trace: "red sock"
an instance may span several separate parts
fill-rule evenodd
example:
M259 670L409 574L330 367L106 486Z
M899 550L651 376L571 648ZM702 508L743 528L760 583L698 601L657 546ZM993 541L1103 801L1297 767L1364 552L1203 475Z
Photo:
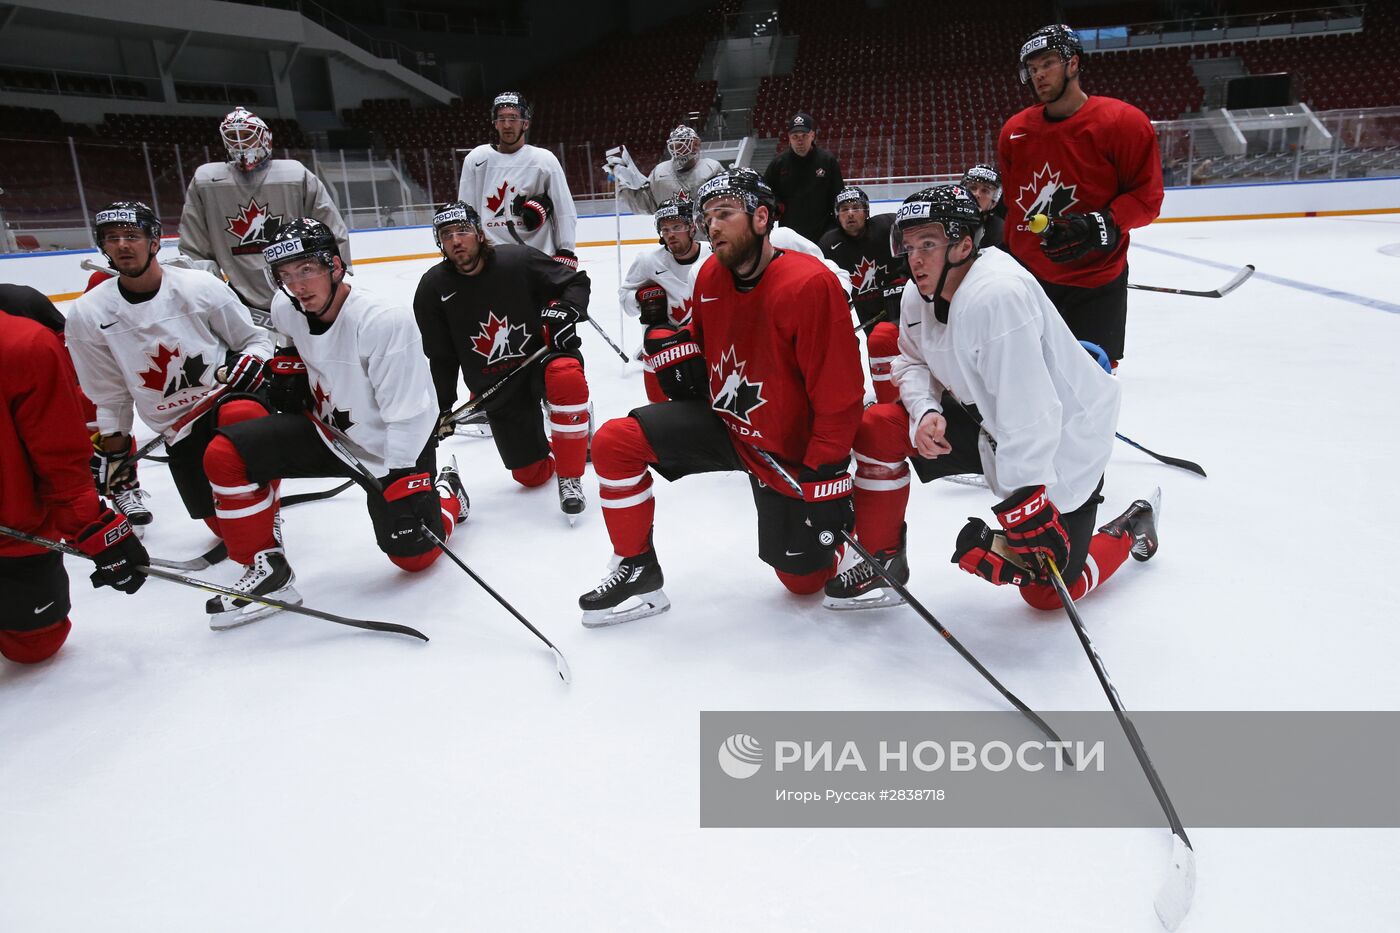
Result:
M207 447L203 459L205 474L209 480L215 503L217 525L231 559L240 564L250 565L255 554L278 546L274 532L278 504L274 486L254 484L247 476L246 465L231 441L225 435L217 434Z
M70 620L66 616L63 620L42 628L28 631L18 631L0 630L0 655L14 662L24 664L35 664L53 656L64 644L71 629Z
M786 588L793 593L801 595L809 595L817 592L822 589L825 583L835 575L836 569L836 564L834 560L831 566L815 572L803 575L794 574L775 569L776 575Z
M609 420L596 431L593 444L593 464L599 483L599 496L605 521L615 553L624 557L635 556L649 550L655 507L652 490L653 480L648 466L657 459L638 422L630 417Z
M914 452L908 438L908 416L900 404L875 404L865 410L855 441L856 472L853 478L857 536L871 552L894 549L898 546L910 493L910 466L905 458Z
M391 562L401 569L411 573L420 572L433 564L443 552L435 545L428 550L418 555L388 555ZM443 495L439 489L439 497L444 529L443 540L449 542L459 518L460 505L455 496Z
M899 401L898 389L892 379L891 364L899 356L898 343L898 326L891 322L884 320L873 327L867 339L867 354L877 403L887 403Z
M1128 557L1133 543L1132 535L1125 534L1116 536L1100 532L1092 537L1089 543L1089 553L1079 577L1071 582L1066 580L1071 599L1076 601L1091 592L1112 576ZM1047 583L1028 586L1020 588L1021 597L1034 608L1047 611L1061 608L1061 602L1053 587Z
M662 389L654 372L647 370L643 373L644 381L644 385L648 401L652 403L658 403L667 401L668 397Z
M553 457L546 457L527 466L511 470L512 476L518 483L527 488L534 488L547 482L554 474L555 468Z
M571 357L560 357L551 361L545 368L545 394L549 415L551 447L559 475L566 478L582 477L588 453L588 388L580 361Z

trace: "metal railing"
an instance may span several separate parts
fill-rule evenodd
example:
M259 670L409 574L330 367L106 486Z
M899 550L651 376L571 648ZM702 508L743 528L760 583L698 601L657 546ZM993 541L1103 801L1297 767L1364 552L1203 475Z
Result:
M1123 49L1324 34L1330 32L1355 32L1361 30L1366 3L1320 5L1271 12L1205 16L1077 29L1087 51L1105 51Z
M241 3L297 12L312 22L379 58L394 60L403 66L431 80L440 81L437 65L432 55L411 49L394 40L380 38L311 0L234 0Z

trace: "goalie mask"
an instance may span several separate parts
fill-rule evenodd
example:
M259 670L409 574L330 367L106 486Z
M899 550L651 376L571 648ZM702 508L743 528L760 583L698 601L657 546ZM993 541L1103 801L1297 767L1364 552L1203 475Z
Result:
M220 125L220 133L230 161L238 171L253 172L271 156L272 136L267 125L261 118L240 106L224 117Z
M117 274L135 278L144 275L160 250L160 239L162 232L162 225L152 209L143 201L116 201L105 206L94 214L93 227L94 242L101 253L107 255L102 239L105 231L119 227L138 228L152 243L147 260L138 273L122 273L108 256L108 264Z
M343 279L334 279L336 260L343 262L335 236L325 224L312 218L299 218L281 226L263 252L268 280L272 287L286 295L297 309L308 316L317 317L329 308ZM331 272L333 287L323 307L315 311L308 311L288 289L278 272L280 268L309 259L314 260Z
M674 167L679 171L685 171L696 163L701 147L701 140L696 130L686 125L679 125L669 134L665 149L675 163Z

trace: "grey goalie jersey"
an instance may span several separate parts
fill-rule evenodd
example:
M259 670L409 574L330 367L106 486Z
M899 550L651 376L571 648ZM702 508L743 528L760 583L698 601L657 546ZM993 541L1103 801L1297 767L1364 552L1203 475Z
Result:
M327 225L335 235L343 261L350 266L348 230L323 183L299 161L278 159L251 173L242 173L225 162L202 164L189 184L179 230L179 252L196 259L214 261L246 304L265 311L271 308L273 290L265 275L262 251L281 224L303 217L312 217Z
M645 187L639 190L622 187L619 192L623 201L636 213L652 214L662 202L673 198L683 192L692 201L699 186L724 170L720 163L707 157L700 157L688 171L678 172L674 166L674 160L665 160L657 164L648 177Z

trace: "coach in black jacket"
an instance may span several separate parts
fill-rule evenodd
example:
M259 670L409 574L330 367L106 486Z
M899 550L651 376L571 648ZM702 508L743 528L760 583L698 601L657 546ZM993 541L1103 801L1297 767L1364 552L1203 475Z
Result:
M833 153L815 146L815 125L809 113L797 113L788 126L789 149L769 164L763 178L779 199L780 223L816 243L828 231L837 227L832 205L844 185L841 169Z

